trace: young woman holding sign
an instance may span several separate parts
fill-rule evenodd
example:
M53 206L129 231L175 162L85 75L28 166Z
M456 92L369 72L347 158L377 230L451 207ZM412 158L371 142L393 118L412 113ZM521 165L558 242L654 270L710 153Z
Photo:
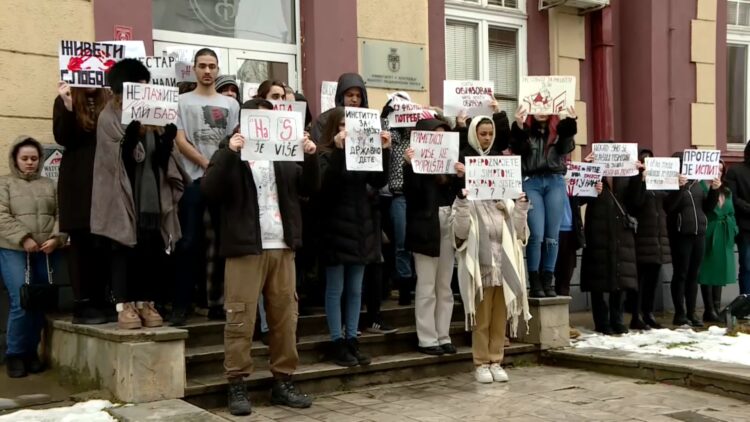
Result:
M577 132L576 115L573 107L567 108L568 117L560 120L558 116L540 115L528 116L522 105L518 107L511 130L510 148L513 153L522 157L523 189L527 194L532 206L529 211L529 222L530 236L526 251L530 286L530 297L556 297L552 284L559 245L559 233L562 217L560 212L563 208L567 193L564 178L566 172L565 157L575 149L574 137Z

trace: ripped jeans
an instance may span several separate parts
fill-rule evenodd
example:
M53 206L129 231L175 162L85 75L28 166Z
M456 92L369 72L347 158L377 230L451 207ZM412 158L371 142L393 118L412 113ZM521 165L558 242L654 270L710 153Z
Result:
M526 250L528 272L534 272L543 271L554 272L558 253L559 231L563 214L562 210L567 193L563 175L557 174L545 174L526 177L523 182L523 190L526 194L530 203L530 208L528 214L528 223L530 234Z

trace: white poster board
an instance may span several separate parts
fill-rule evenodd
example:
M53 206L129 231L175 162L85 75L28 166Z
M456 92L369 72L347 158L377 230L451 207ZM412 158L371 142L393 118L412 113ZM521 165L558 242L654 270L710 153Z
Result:
M410 146L414 152L411 164L414 173L421 174L456 174L455 164L458 160L459 154L459 134L455 132L425 131L411 131Z
M338 83L330 81L322 81L321 86L321 108L320 112L321 114L330 109L335 108L335 97Z
M639 173L636 163L638 159L638 148L636 143L593 143L594 163L605 165L604 176L609 177L626 177L633 176Z
M241 133L245 138L245 144L241 152L241 159L245 161L267 160L272 161L304 161L303 145L304 139L304 131L303 122L298 112L279 111L255 109L241 109L240 116Z
M468 194L468 199L473 200L500 199L517 199L522 192L521 156L480 156L478 157L466 157L465 169L466 187Z
M435 112L425 108L421 105L405 100L396 99L399 97L394 97L390 104L393 110L388 116L388 128L401 128L414 127L419 120L424 119L430 119L435 117Z
M683 152L682 170L681 173L691 180L712 180L720 177L720 164L721 152L717 150L700 150L688 149Z
M143 57L147 55L145 45L142 40L118 40L108 41L98 41L109 44L119 45L124 47L124 58L138 58Z
M165 126L170 123L175 123L178 116L178 88L156 85L124 82L123 85L123 99L121 123L126 125L135 120L139 121L143 125Z
M555 115L563 113L567 108L575 105L576 91L576 78L573 76L525 76L521 78L519 92L520 101L526 112L530 114Z
M96 88L108 86L107 74L114 64L125 57L125 47L121 45L93 42L61 40L58 48L60 80L67 83L72 87L91 87Z
M602 180L604 170L604 166L601 164L582 162L569 162L567 166L567 171L565 176L568 196L587 197L597 197L596 184Z
M257 93L258 89L260 85L259 83L241 81L242 95L242 101L244 102L252 99Z
M679 190L679 185L680 163L679 158L645 157L646 190Z
M41 176L49 178L57 182L59 177L59 171L61 162L63 155L61 151L56 149L45 159L42 168L41 172Z
M144 57L138 57L138 59L146 66L150 73L151 77L150 83L154 85L172 86L173 87L177 85L176 68L177 60L175 57L149 56Z
M345 124L347 135L345 142L346 168L350 171L383 171L382 158L382 144L380 136L381 128L380 112L378 110L350 107L345 107Z
M493 112L491 105L494 100L493 91L493 81L469 81L447 80L444 83L444 115L449 116L458 116L462 111L466 112L468 117L472 117L480 115L492 116Z
M279 111L288 111L295 112L299 113L304 124L307 108L307 103L303 101L285 101L269 100L272 104L274 110Z

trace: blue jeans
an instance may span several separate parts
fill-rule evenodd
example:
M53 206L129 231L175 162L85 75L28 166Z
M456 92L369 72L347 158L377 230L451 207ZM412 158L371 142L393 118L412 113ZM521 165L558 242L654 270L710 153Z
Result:
M737 237L737 241L739 260L739 272L738 277L740 294L750 294L750 233L740 233Z
M405 249L406 226L406 200L404 195L393 196L390 211L394 235L395 265L395 270L397 278L406 279L411 278L413 273L411 263L411 253Z
M565 204L567 193L563 175L535 175L523 180L523 190L526 194L530 203L530 208L528 212L528 223L530 234L526 250L528 272L534 272L545 271L554 272L558 253L559 231L562 219L562 211Z
M20 290L25 281L26 252L0 248L0 272L9 294L9 315L7 329L7 356L18 356L36 353L41 338L41 334L44 324L44 314L40 312L31 312L21 309ZM46 260L43 253L33 253L30 258L31 276L30 283L48 283ZM50 258L50 264L54 265L54 253Z
M361 307L362 287L365 265L339 265L326 267L326 286L325 309L330 334L333 341L342 338L342 318L341 313L342 305L341 301L343 292L346 291L344 305L346 333L344 338L349 339L356 338Z
M264 302L264 298L263 294L260 294L258 302L258 311L260 318L260 327L261 333L268 333L269 329Z

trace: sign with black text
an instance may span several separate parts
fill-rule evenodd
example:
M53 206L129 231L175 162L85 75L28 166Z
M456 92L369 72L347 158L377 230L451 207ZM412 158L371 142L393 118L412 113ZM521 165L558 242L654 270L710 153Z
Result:
M573 76L555 76L526 76L522 77L520 82L519 97L526 113L530 114L555 115L565 112L567 108L575 105L576 91L576 78Z
M493 112L491 105L494 100L493 91L493 81L466 81L446 80L444 83L444 114L447 116L459 116L463 110L469 118L480 115L492 116Z
M601 164L582 162L569 162L567 165L567 172L565 176L568 196L587 197L597 197L596 184L601 181L604 170L604 166Z
M347 170L354 171L383 171L382 158L382 144L380 135L381 127L380 113L379 110L349 107L345 107L345 123L347 135L345 143L346 166Z
M154 85L171 86L176 86L178 81L176 74L176 67L177 61L176 57L170 56L147 56L138 58L147 68L149 70L151 77L150 83Z
M241 132L245 139L245 144L241 153L242 160L247 161L265 160L274 161L304 161L303 145L304 141L303 121L297 112L254 109L242 109L240 117L241 123Z
M627 177L635 175L639 173L636 163L638 160L638 147L636 143L593 143L594 161L595 163L604 165L604 177Z
M479 156L477 157L466 157L465 169L466 187L468 194L467 198L471 200L506 199L518 199L522 191L521 156Z
M90 87L97 88L108 86L107 74L114 64L125 57L125 46L96 42L61 40L59 46L59 62L60 80L73 87Z
M717 150L698 150L690 149L683 152L682 170L681 173L691 180L712 180L720 177L720 163L721 153Z
M679 185L680 163L679 158L645 157L646 190L679 190Z
M145 125L164 126L170 123L175 123L178 115L178 100L179 94L177 88L164 86L125 82L123 85L123 95L122 116L121 123L126 125L136 120Z
M303 101L285 101L269 100L273 105L273 109L277 111L291 111L299 113L301 117L304 123L307 109L307 103Z
M435 112L425 108L421 105L406 100L400 99L394 96L390 104L393 110L388 116L388 128L395 128L414 127L419 120L424 119L430 119L435 117Z
M456 174L455 164L458 160L459 154L459 134L456 132L424 131L411 131L410 146L414 152L411 164L415 174Z

